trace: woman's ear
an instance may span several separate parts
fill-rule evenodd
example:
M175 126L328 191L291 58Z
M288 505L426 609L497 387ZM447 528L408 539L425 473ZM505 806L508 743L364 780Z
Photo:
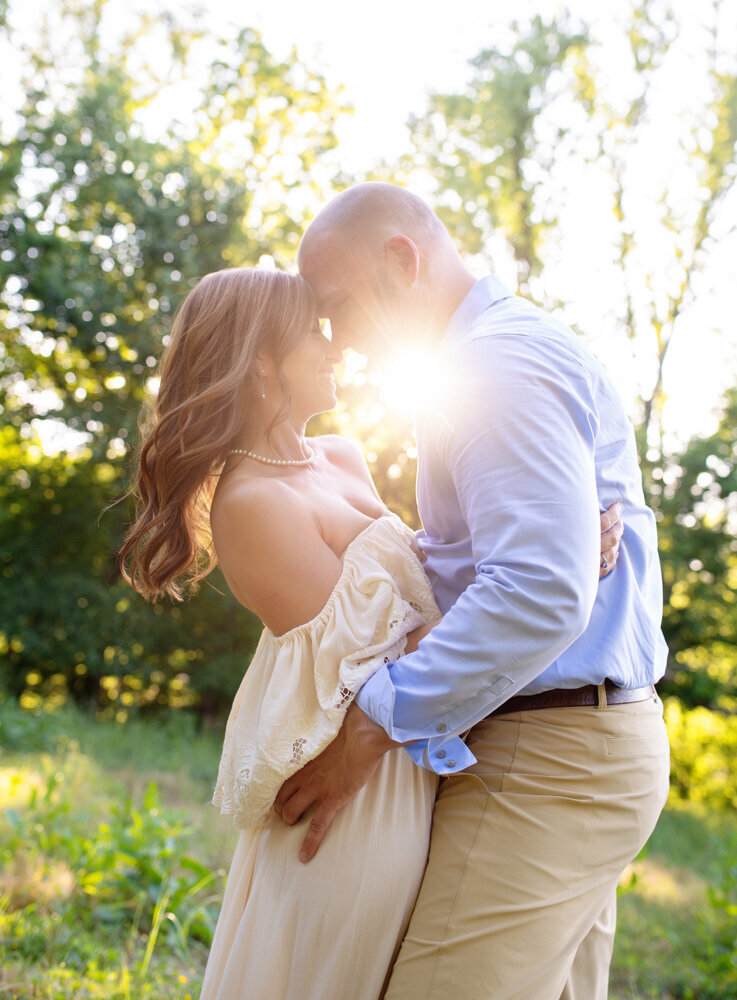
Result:
M273 391L273 381L271 377L276 372L276 367L272 359L264 354L258 354L254 356L251 369L257 380L257 390L262 400L266 400L269 394L270 386Z
M253 363L253 370L258 377L262 379L271 377L274 373L276 367L273 359L264 353L259 353L254 356Z
M403 282L409 285L414 285L420 274L420 253L416 244L408 237L404 235L395 235L386 240L384 245L386 262L389 268L400 277Z

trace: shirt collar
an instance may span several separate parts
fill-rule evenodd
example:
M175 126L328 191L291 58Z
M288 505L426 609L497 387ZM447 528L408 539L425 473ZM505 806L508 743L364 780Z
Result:
M488 275L476 281L454 313L446 329L442 339L442 344L447 344L460 338L480 315L497 302L513 296L513 294L502 281L493 275Z

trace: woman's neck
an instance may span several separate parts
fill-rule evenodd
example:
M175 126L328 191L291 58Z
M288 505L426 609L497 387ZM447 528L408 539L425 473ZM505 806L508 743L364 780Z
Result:
M281 422L275 426L267 437L265 430L247 444L236 443L235 447L241 447L261 456L286 460L300 459L307 457L304 443L306 422L296 421L289 419Z

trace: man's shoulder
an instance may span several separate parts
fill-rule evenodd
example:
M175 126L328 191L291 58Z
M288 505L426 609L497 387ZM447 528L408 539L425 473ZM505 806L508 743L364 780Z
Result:
M452 346L455 364L481 375L486 368L495 369L501 364L538 365L548 366L562 375L576 371L592 386L608 379L601 365L587 348L582 337L576 333L559 317L518 296L511 296L478 316L462 337L458 338Z
M515 296L501 305L510 304L506 310L488 310L493 316L480 316L457 343L452 363L454 372L455 398L465 400L465 406L473 408L474 400L483 407L487 397L494 395L500 385L520 385L518 400L521 406L526 396L525 389L533 385L554 387L554 391L576 400L597 418L610 436L622 437L631 434L625 404L618 389L604 367L588 349L582 336L574 331L559 317L538 307L524 299Z
M458 341L458 345L462 346L476 340L501 336L522 338L533 347L537 344L551 344L563 349L569 349L572 354L588 354L581 343L581 338L565 323L561 317L543 309L526 299L515 295L495 304L492 308L486 310L477 317L466 332Z

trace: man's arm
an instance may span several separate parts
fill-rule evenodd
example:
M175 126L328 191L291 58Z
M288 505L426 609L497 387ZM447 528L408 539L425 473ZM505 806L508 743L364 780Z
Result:
M445 411L443 450L472 540L476 579L414 652L381 669L364 685L346 718L339 754L327 747L328 760L310 763L284 785L275 803L285 822L294 823L311 804L317 806L301 856L306 860L315 853L335 814L364 783L346 768L347 749L362 743L360 773L372 773L383 751L400 743L463 732L547 667L585 628L595 597L598 580L599 516L593 460L596 418L588 382L580 364L555 347L537 341L532 352L521 337L497 336L466 345L462 361L469 378L457 394L457 412ZM428 763L440 772L450 761L444 756Z
M444 407L445 425L438 443L453 480L461 512L470 532L477 576L415 652L376 672L358 693L357 704L397 742L448 736L465 731L547 668L584 631L596 596L600 542L599 513L594 464L597 419L586 373L575 359L552 344L519 336L497 336L475 340L462 347L463 380L457 419ZM430 756L429 765L444 774L448 769Z

